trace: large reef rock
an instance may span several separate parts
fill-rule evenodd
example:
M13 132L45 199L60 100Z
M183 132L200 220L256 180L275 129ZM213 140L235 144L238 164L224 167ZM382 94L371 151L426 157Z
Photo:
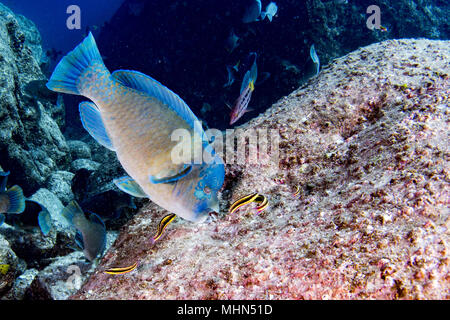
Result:
M450 41L390 40L362 48L335 60L305 85L279 101L263 114L243 125L242 129L270 128L279 130L280 160L266 165L227 165L227 175L221 202L222 213L213 222L197 225L179 219L167 227L164 236L153 245L150 240L156 231L159 220L166 212L150 202L122 229L119 236L94 273L73 299L370 299L449 299L449 178L449 124L448 113ZM252 203L231 214L225 213L233 201L254 191L264 195L269 199L269 207L258 215ZM119 276L103 273L104 268L130 265L137 261L139 265L135 271Z
M48 90L45 86L47 80L40 67L44 58L40 44L40 35L33 23L22 16L16 15L0 3L0 150L0 163L5 170L11 171L9 181L20 185L28 195L42 186L52 171L70 165L70 158L69 149L58 125L63 125L64 109L60 102L57 107L57 95Z

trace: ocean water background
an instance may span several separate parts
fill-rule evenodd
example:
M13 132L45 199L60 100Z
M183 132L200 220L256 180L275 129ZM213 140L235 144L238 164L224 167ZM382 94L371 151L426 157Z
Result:
M264 111L279 99L296 89L314 75L314 67L309 54L310 46L314 44L322 65L359 47L391 38L417 38L448 39L450 34L448 19L450 5L448 1L421 0L417 1L405 0L393 2L381 0L329 1L276 1L279 10L271 23L267 20L248 23L242 23L242 16L254 0L234 0L222 2L207 0L177 0L169 2L162 0L98 0L94 1L78 0L55 0L31 1L3 0L4 4L34 21L41 33L44 50L53 49L64 54L73 49L89 31L93 32L106 65L112 71L123 68L137 70L151 76L164 84L182 97L198 117L214 128L223 129L229 128L229 108L239 95L239 90L243 76L247 70L244 62L252 51L258 54L257 64L260 77L268 76L267 80L257 85L249 106L254 111L246 113L236 125L240 125ZM79 135L83 133L79 119L77 106L81 98L65 95L68 134ZM388 31L369 30L366 25L366 8L374 4L381 8L381 23ZM77 4L81 10L81 29L69 30L66 26L67 6ZM224 87L228 79L227 66L240 65L232 86ZM227 40L232 32L240 38L234 51L227 50ZM63 55L57 55L50 64L47 73L51 71ZM262 1L263 12L270 1Z

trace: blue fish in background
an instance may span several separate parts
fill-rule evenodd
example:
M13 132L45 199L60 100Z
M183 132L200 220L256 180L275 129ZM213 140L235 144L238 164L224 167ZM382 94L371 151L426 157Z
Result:
M267 6L265 11L261 13L261 20L263 20L267 17L271 23L273 18L276 15L278 8L275 2L272 2Z
M254 57L254 61L252 66L250 70L248 70L244 76L241 86L240 93L239 97L236 100L232 109L230 116L230 125L231 125L238 121L245 113L250 111L250 109L247 109L249 103L253 92L255 88L255 84L257 77L257 70L256 57L257 57L256 53L251 53L252 57Z
M0 214L4 213L15 214L19 214L23 212L25 208L25 200L22 189L19 186L15 185L7 190L6 184L7 186L7 179L9 174L9 170L8 172L0 172ZM2 220L4 221L4 217Z
M223 160L217 155L209 143L199 120L180 97L157 81L148 76L136 71L120 70L111 74L104 65L93 36L89 34L79 45L59 62L47 84L48 88L54 91L86 96L93 102L82 102L79 107L81 119L84 127L97 142L111 150L115 151L119 161L128 175L114 181L121 190L135 196L146 197L167 210L193 222L201 222L207 219L211 211L219 212L218 193L223 184L225 174ZM181 142L184 147L192 152L187 152L174 160L172 152L180 144L170 137L178 129L182 129L190 135L190 140ZM197 154L203 155L202 159L198 160Z
M227 87L231 86L234 82L235 80L235 76L234 72L235 70L233 66L226 65L228 66L226 66L228 77L228 81L223 86L224 88Z
M310 47L310 56L312 60L316 66L316 75L319 74L320 66L320 61L318 56L316 52L314 44Z
M67 207L65 207L61 213L62 216L77 229L75 240L78 246L82 249L85 256L91 263L97 256L102 255L106 245L106 230L105 225L99 216L94 213L90 213L87 219L83 211L76 201L71 201Z
M31 210L31 207L36 207L35 211L38 212L37 219L37 223L39 226L42 233L46 236L48 235L53 225L50 213L49 212L43 205L36 201L30 200L26 199L28 200L25 200L26 204L26 208L23 215L21 216L24 216L27 211Z
M242 21L244 23L250 23L256 21L258 21L261 14L261 9L262 5L260 0L252 0L251 4L246 8Z

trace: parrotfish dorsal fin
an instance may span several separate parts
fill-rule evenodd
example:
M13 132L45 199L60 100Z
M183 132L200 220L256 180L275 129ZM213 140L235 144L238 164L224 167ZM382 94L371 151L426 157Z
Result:
M148 177L150 178L150 182L154 184L165 183L169 183L174 182L184 177L191 172L193 166L189 165L181 171L171 176L167 176L159 178L152 176Z
M137 71L129 70L118 70L112 73L112 75L117 81L126 86L148 94L156 98L165 104L189 124L189 126L199 133L202 133L203 131L197 117L193 113L184 101L175 93L151 77Z
M135 197L142 198L149 198L146 194L142 189L137 183L137 182L130 177L128 176L123 176L125 177L118 178L113 180L114 184L122 191Z
M115 150L104 126L99 110L95 104L91 102L83 102L79 104L79 109L81 120L83 126L88 132L98 143L107 148L115 152Z
M251 80L251 78L250 69L249 72L248 70L244 76L241 86L240 93L241 93L246 89L249 84Z

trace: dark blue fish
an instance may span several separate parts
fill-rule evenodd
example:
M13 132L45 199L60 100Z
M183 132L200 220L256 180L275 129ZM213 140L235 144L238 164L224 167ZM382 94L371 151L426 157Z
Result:
M77 230L75 241L79 247L83 250L85 257L92 262L97 256L102 255L106 245L106 230L105 225L101 218L94 213L90 213L89 218L86 218L85 214L76 201L72 201L61 213L63 217L67 219Z

